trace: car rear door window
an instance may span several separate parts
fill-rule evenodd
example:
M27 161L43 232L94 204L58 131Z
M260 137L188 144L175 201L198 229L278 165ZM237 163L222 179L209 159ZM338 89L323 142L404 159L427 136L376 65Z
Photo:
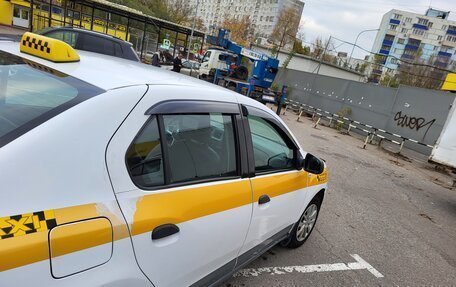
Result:
M236 146L233 125L231 116L216 113L206 114L164 115L163 117L167 138L165 147L169 156L169 164L170 170L169 183L177 183L181 182L233 176L237 175L236 166Z
M126 158L128 169L133 181L140 187L151 187L163 185L165 183L164 178L163 160L159 129L158 126L157 117L153 116L145 126L128 149Z
M255 172L257 173L286 170L293 168L294 164L293 158L294 156L294 149L286 142L288 142L279 132L275 124L267 120L257 116L249 115L248 117L248 121L250 128L253 147L255 166Z
M81 33L80 38L81 36L82 40L79 45L78 49L107 55L114 56L115 56L115 51L114 42L110 40L98 37L94 35L91 35L87 33Z
M218 113L206 114L181 114L152 116L127 150L126 161L130 175L135 184L141 188L148 189L164 185L195 181L201 181L238 176L237 159L237 148L232 116ZM161 119L163 128L159 123Z
M71 47L76 48L76 44L78 39L78 33L76 33L72 31L52 31L50 32L45 34L45 36L63 41L70 45Z
M115 56L118 57L123 57L123 53L122 48L120 44L115 43L114 45L115 49Z

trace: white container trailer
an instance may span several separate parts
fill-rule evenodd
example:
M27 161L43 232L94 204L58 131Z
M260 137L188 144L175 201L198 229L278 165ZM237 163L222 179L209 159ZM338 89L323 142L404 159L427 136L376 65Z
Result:
M456 99L453 104L445 124L439 138L436 143L433 149L429 161L433 162L447 166L451 168L456 169Z

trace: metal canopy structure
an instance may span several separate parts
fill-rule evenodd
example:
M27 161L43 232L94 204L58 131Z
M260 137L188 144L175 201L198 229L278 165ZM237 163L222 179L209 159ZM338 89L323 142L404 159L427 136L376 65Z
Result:
M103 0L31 0L31 20L30 31L37 31L48 27L63 26L73 26L108 34L122 39L131 42L140 57L144 61L149 61L153 53L159 49L167 51L168 57L175 57L177 52L186 53L189 41L193 29L145 14L140 11L118 4ZM189 48L193 53L197 53L204 44L205 33L194 29L193 34L193 43L196 43Z

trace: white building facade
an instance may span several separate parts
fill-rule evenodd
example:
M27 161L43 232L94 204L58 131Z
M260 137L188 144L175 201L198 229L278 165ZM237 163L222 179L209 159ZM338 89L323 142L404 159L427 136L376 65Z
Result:
M304 6L304 2L297 0L189 0L188 3L191 6L196 8L197 2L199 2L199 7L196 15L202 19L208 33L213 33L220 27L225 19L230 18L241 19L246 16L250 17L253 29L253 34L260 44L265 44L267 38L269 38L282 11L287 8L291 8L295 11L300 20Z
M417 61L435 66L441 68L450 70L455 68L456 56L456 21L448 20L449 12L441 11L429 8L424 15L400 10L393 9L383 16L372 50L372 52L384 56L379 58L384 67L382 70L378 69L371 70L373 75L377 75L377 79L386 72L394 74L401 60L409 62L413 62Z

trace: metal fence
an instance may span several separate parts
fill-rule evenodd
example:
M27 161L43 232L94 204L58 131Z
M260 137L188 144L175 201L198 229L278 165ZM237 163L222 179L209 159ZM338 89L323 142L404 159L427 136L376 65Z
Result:
M325 111L329 114L348 118L352 121L364 124L386 133L377 133L387 140L392 140L402 143L403 139L407 139L403 145L420 153L429 155L433 146L438 138L441 132L454 99L456 95L446 92L403 86L397 89L362 83L299 71L286 69L281 70L277 78L277 83L288 85L290 89L289 99L293 100L301 104ZM394 135L400 135L399 139Z

